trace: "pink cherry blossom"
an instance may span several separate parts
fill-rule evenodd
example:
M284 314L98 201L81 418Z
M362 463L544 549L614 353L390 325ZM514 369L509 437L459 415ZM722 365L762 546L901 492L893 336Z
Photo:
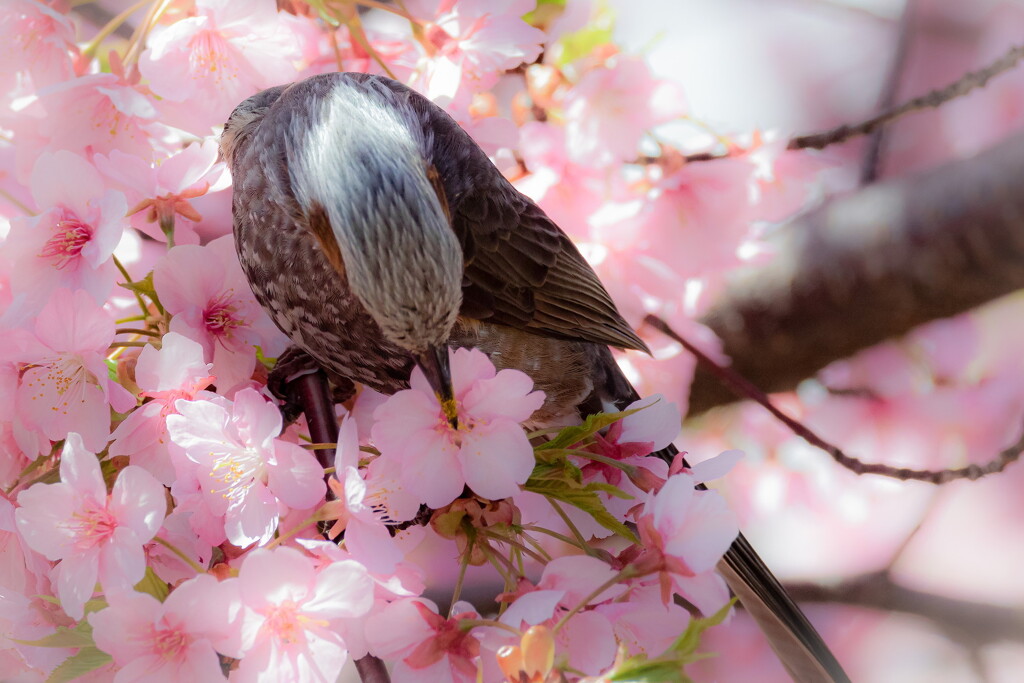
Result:
M109 433L111 403L116 410L126 411L134 405L134 397L109 378L104 356L114 336L114 322L109 314L95 304L90 295L83 291L57 290L35 320L33 332L23 334L24 349L17 354L23 370L16 398L20 418L53 441L62 439L70 432L78 432L87 450L98 452L106 446Z
M804 207L813 198L815 189L820 190L820 175L831 163L827 156L807 150L786 150L786 138L774 133L763 135L755 134L755 147L750 152L750 158L758 165L757 182L759 193L757 212L762 220L777 222L790 218Z
M334 681L346 660L348 650L335 625L340 620L363 617L373 605L373 582L361 564L350 560L335 562L316 571L313 559L292 548L285 547L272 550L258 549L248 554L240 569L235 589L243 606L241 650L244 656L232 681L266 681L269 674L276 681Z
M637 565L658 570L663 592L663 600L667 600L674 581L677 592L686 592L677 581L701 576L712 570L736 537L738 532L736 517L719 494L713 491L695 490L695 479L689 474L678 474L669 478L659 492L649 494L637 519L637 525L644 550Z
M196 569L166 545L156 540L161 539L169 543L176 549L201 567L209 566L213 553L211 544L204 542L192 528L191 521L192 513L178 505L165 519L161 528L153 541L145 545L147 567L151 568L161 579L171 584L177 584L196 575Z
M76 620L83 617L85 602L91 597L97 578L105 590L129 589L144 576L145 560L142 546L156 534L166 514L166 501L163 487L141 468L129 466L120 472L109 495L96 456L87 450L78 434L72 433L67 436L60 463L61 483L34 485L18 494L19 509L15 512L18 529L30 547L53 561L61 560L54 571L58 597L65 612Z
M672 601L664 602L656 585L645 587L633 587L628 601L612 601L596 606L595 611L605 617L612 625L617 640L630 654L654 657L665 651L686 629L690 619L689 613L680 605Z
M259 345L267 357L275 357L284 350L287 340L268 318L255 299L238 262L231 235L216 239L205 246L185 245L172 248L154 270L154 285L167 312L173 314L170 329L202 343L207 359L212 361L219 392L226 395L252 375L256 363L255 345Z
M687 109L681 91L673 82L655 80L643 59L617 54L606 65L589 70L566 95L564 103L565 125L567 144L573 158L579 162L599 165L634 160L638 154L641 137L659 124L665 123L683 115Z
M262 89L294 80L297 74L294 62L302 55L298 34L290 29L289 21L276 13L271 3L238 3L227 0L197 0L194 15L179 20L154 34L139 61L139 70L154 92L162 98L161 109L165 118L175 125L201 135L207 135L212 127L222 124L240 101ZM194 106L201 100L203 107Z
M469 92L485 91L495 84L497 73L535 60L540 53L545 34L523 22L521 17L534 8L534 4L528 0L414 0L406 5L413 15L427 19L422 29L422 44L427 54L421 61L422 90L430 99L452 100L461 87L467 87Z
M376 573L392 573L402 557L380 515L373 505L368 483L358 468L360 453L355 419L346 417L339 428L338 443L335 462L335 474L328 482L336 500L329 505L338 517L329 532L330 538L336 538L343 530L345 547L370 570Z
M44 88L39 93L38 101L30 106L34 109L39 108L46 114L38 120L37 131L52 150L65 150L88 157L96 153L107 154L114 149L142 156L152 152L152 138L158 138L167 128L156 121L157 111L150 96L135 84L127 81L122 75L111 73L95 73L76 78Z
M604 604L626 592L626 585L616 584L593 597L593 593L618 573L605 562L589 556L576 555L556 558L547 564L535 590L519 595L500 620L517 629L542 624L552 627L570 610L578 608L585 601L590 605ZM574 615L554 634L559 648L567 654L571 666L590 674L595 674L612 663L617 648L611 624L607 617L588 609Z
M166 416L167 429L171 437L198 466L197 475L205 502L215 514L224 515L226 535L233 544L242 547L269 541L278 525L281 503L295 509L313 508L324 496L323 470L312 453L294 444L276 438L281 430L281 416L277 408L252 389L238 391L234 402L179 399L176 403L178 413Z
M9 97L31 95L40 88L71 78L74 73L72 53L76 51L74 27L68 18L42 3L35 0L14 0L6 6L0 20L0 42L6 46L0 58L0 97L5 99Z
M457 430L451 427L425 377L418 368L413 371L409 389L397 393L375 411L372 435L383 457L402 460L402 477L410 491L418 491L424 503L433 508L443 507L456 498L466 485L482 497L495 500L511 496L529 476L534 466L533 451L521 425L544 401L544 392L532 391L533 383L525 373L508 369L497 372L488 358L479 350L459 349L451 355L451 372L455 398L458 405L459 425Z
M514 182L517 188L537 202L558 225L576 240L589 240L588 217L595 213L612 194L609 188L615 186L617 176L610 177L603 167L574 162L566 145L565 128L548 123L532 121L521 125L519 149L530 173Z
M240 614L236 606L232 611L230 592L222 591L216 579L209 575L199 575L177 586L162 604L149 594L113 591L106 596L109 607L89 615L88 619L93 628L93 637L98 647L112 655L119 669L113 683L197 681L201 682L226 680L221 668L216 649L235 650L240 636L240 624L232 622L232 612L237 623Z
M169 438L166 427L166 417L176 412L176 401L180 399L213 398L214 393L202 391L216 379L210 375L211 364L203 361L203 350L200 344L176 332L169 332L161 338L161 349L148 345L140 352L135 369L135 380L144 397L151 399L132 412L118 426L112 435L113 442L108 451L111 456L130 455L132 463L143 467L164 484L170 486L175 478L175 470L169 450Z
M397 660L393 673L395 683L422 681L450 681L454 683L470 683L476 679L480 646L479 640L459 624L460 620L479 617L469 604L456 602L453 616L447 619L440 615L435 604L426 598L398 599L370 615L366 622L365 632L371 653L389 660Z
M41 154L33 167L31 185L33 200L43 212L35 217L13 219L0 259L11 278L12 294L23 297L19 304L29 316L34 314L53 291L60 287L87 290L98 303L104 303L111 293L116 273L111 257L122 236L125 226L126 199L120 192L106 189L99 174L94 167L78 155L65 151Z
M97 155L94 160L99 170L126 188L132 199L133 205L129 212L132 226L159 241L168 241L167 232L173 228L173 244L196 244L200 240L192 227L203 219L189 201L210 192L222 190L231 182L224 163L218 161L218 147L214 140L207 139L198 144L191 144L153 165L146 159L113 150L109 156Z

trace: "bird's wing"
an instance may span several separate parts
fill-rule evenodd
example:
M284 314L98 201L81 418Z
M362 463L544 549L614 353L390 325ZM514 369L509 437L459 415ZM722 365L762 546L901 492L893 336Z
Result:
M646 346L622 317L593 270L568 237L540 208L509 185L491 165L488 170L501 179L487 187L475 187L449 203L453 228L463 245L466 265L463 286L463 316L562 338L587 341L616 347L649 351Z
M409 130L420 142L427 165L426 172L465 252L462 317L500 324L544 335L645 351L650 350L622 317L593 270L567 236L537 205L516 190L502 175L472 138L441 108L408 87L385 78L364 74L339 74L335 77L348 79L376 91L416 122Z

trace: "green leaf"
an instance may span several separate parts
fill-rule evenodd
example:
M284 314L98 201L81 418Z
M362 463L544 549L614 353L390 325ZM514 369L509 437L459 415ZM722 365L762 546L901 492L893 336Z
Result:
M134 587L136 591L151 595L161 602L165 600L170 593L168 584L164 581L154 572L152 568L147 567L143 579L138 583Z
M716 613L708 617L691 619L686 631L670 646L668 650L687 658L692 657L700 643L701 637L704 631L723 622L736 602L736 598L733 598Z
M632 500L635 496L630 495L613 485L602 482L589 482L584 489L604 492L614 497L625 500Z
M566 0L537 0L535 9L523 15L522 19L527 23L533 26L541 28L548 26L564 12L566 4Z
M116 383L118 381L117 368L117 360L108 358L106 358L105 361L107 366L108 372L108 378Z
M531 474L531 479L542 480L550 480L562 482L568 485L574 484L578 486L582 485L582 473L579 468L569 462L563 457L555 459L551 462L546 462L538 463Z
M265 366L268 370L272 370L276 365L278 358L265 356L263 350L260 345L255 345L256 358L258 362Z
M538 454L542 451L553 449L565 449L590 437L599 431L609 426L615 422L644 409L644 407L613 413L600 413L588 416L582 425L570 426L563 429L552 439L538 446L534 449Z
M155 304L160 311L164 310L160 302L153 284L153 271L151 271L142 279L137 281L117 283L122 287L136 293L147 297Z
M24 645L38 647L65 648L76 648L92 646L93 642L90 628L88 634L78 629L70 629L66 627L57 627L56 632L37 640L30 641L15 639L10 639Z
M635 658L625 661L608 680L635 683L686 683L691 680L683 671L679 663L665 660L645 660L641 658Z
M607 6L601 6L592 20L583 28L575 32L564 35L557 43L561 49L557 59L557 65L561 67L580 59L589 56L596 48L613 42L614 13Z
M80 649L78 653L69 658L56 667L47 679L46 683L67 683L107 664L112 661L111 656L91 645Z
M524 486L525 490L534 492L573 506L589 514L600 524L606 528L620 535L634 543L639 543L639 539L621 522L608 512L596 491L583 487L573 487L565 482L551 479L543 480L538 480L530 478Z

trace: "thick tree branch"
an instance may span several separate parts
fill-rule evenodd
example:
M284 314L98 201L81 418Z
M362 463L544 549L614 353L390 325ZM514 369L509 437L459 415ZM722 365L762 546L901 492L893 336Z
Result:
M952 162L926 173L879 183L830 202L781 229L777 235L778 257L765 266L749 269L731 282L726 292L702 319L722 340L733 370L766 392L786 391L832 362L936 319L958 314L1024 287L1024 148L1024 132L973 158ZM692 416L736 398L704 367L698 367L690 392L689 412Z
M969 647L978 647L992 643L1009 640L1024 642L1024 610L997 605L960 600L913 589L894 582L887 572L880 572L862 575L833 586L823 586L815 584L787 584L786 589L797 602L837 603L872 608L888 612L900 612L928 619L953 640Z

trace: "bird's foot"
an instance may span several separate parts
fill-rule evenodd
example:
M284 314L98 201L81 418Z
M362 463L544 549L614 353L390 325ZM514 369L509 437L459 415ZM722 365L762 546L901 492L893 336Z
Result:
M268 375L267 387L273 395L281 401L279 408L282 415L283 425L282 430L286 428L296 421L303 411L298 398L291 389L290 384L293 380L303 375L313 373L321 369L313 358L300 348L294 345L288 347L279 357L275 366Z

